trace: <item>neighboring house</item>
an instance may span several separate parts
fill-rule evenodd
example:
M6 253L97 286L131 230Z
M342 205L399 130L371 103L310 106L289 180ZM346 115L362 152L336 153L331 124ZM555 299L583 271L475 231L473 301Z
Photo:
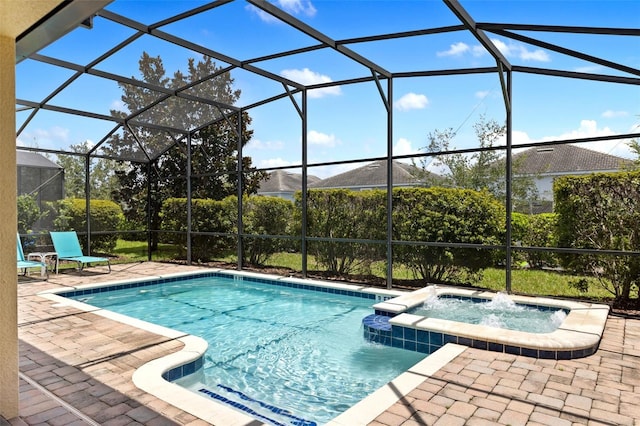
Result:
M551 212L553 207L553 182L555 178L567 175L581 175L599 172L614 172L632 164L630 160L580 147L570 144L531 148L513 155L514 178L525 177L533 179L539 194L539 201L532 206L532 212Z
M56 201L64 198L64 172L62 167L40 154L32 152L16 150L17 174L17 196L26 194L32 195L35 199L41 212L46 210L46 203ZM52 218L44 218L35 223L33 229L41 229L51 225Z
M42 202L61 200L64 196L64 172L62 167L43 156L37 153L24 151L17 151L17 195L29 194L35 196L38 203L42 209Z
M309 189L320 189L341 188L354 190L383 189L387 188L387 160L379 160L349 171L330 177L309 185ZM425 172L412 165L393 160L392 165L392 182L394 187L424 186L424 181L418 177ZM431 177L438 176L430 172Z
M295 192L302 190L302 175L281 170L277 170L268 174L267 178L261 181L260 185L257 191L258 195L281 197L293 201ZM320 181L320 178L312 175L307 176L308 185Z

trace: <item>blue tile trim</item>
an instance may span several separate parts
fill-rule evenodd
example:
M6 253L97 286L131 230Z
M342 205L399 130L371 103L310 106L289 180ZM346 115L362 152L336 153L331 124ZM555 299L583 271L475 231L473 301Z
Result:
M397 315L396 313L392 312L385 311L383 310L375 309L375 311L374 311L376 315L393 317Z
M254 407L258 406L272 413L285 417L286 424L306 426L317 426L316 422L299 417L292 414L287 410L263 402L255 399L241 392L220 384L219 383L218 387L232 394L235 394L243 403L235 401L206 388L199 389L198 391L220 402L225 403L248 414L261 420L266 420L268 424L279 425L285 426L282 420L276 420L258 412L252 408L246 403L253 403Z
M365 325L365 338L370 341L424 353L431 353L448 343L455 343L479 349L546 359L570 359L579 358L591 355L596 352L597 346L579 350L562 350L556 351L513 346L501 344L482 339L474 339L453 335L425 330L418 330L412 327L392 326L388 324L388 319L405 312L411 313L411 309L401 312L389 312L375 308L375 314L362 321ZM519 302L516 304L529 308L545 311L562 311L568 315L569 309L550 306ZM443 294L439 298L451 298L469 300L475 303L482 303L489 302L491 298ZM374 330L373 318L382 322L386 317L384 337L381 330Z
M513 346L492 342L482 339L474 339L443 333L389 324L390 316L371 314L363 319L364 338L371 342L418 352L429 354L448 343L454 343L464 345L478 349L545 359L571 359L584 357L595 353L597 347L588 348L574 351L555 351Z
M136 282L86 289L74 290L58 293L57 294L64 297L82 296L110 291L135 288L151 286L173 282L187 281L187 280L211 277L220 277L259 283L320 292L345 296L376 300L376 294L342 289L338 289L310 284L305 284L289 282L284 280L275 280L263 278L235 275L222 272L203 272L197 274Z
M195 360L180 366L178 366L163 373L162 378L168 381L174 381L191 374L195 373L203 367L203 355Z

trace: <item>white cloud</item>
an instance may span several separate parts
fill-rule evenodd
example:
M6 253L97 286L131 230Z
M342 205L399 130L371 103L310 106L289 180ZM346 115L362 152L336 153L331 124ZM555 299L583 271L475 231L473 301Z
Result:
M487 97L490 93L490 91L486 90L484 91L478 91L475 93L475 97L481 99L483 99Z
M278 0L273 3L286 12L293 15L304 15L310 17L314 17L317 11L313 4L310 0ZM263 22L272 23L280 22L277 18L252 5L246 5L245 9L257 15Z
M515 57L525 61L550 62L551 58L547 52L541 49L530 51L525 45L512 42L508 44L498 39L491 39L491 41L498 50L506 57ZM453 56L461 56L468 53L476 57L482 56L488 53L486 49L481 45L470 46L462 42L451 44L449 50L435 53L438 57Z
M608 127L598 127L597 121L584 119L580 121L579 127L568 131L558 135L549 136L545 136L539 139L531 139L527 133L522 131L514 131L512 137L513 145L528 143L587 138L603 136L612 136L618 134ZM585 148L617 156L625 158L633 157L627 144L628 140L620 139L619 140L590 142L586 143L580 143L579 146Z
M527 133L522 131L514 130L512 133L512 144L515 145L529 143L533 142Z
M549 62L551 60L548 54L544 50L540 49L529 51L527 47L521 44L510 42L512 43L507 44L498 39L491 39L491 41L501 53L507 57L516 57L525 61Z
M519 46L518 51L518 56L525 61L532 60L530 61L546 62L550 62L551 58L547 52L541 49L537 49L533 51L529 51L525 46Z
M602 117L607 118L626 117L630 114L629 113L625 111L618 111L608 110L602 113Z
M52 128L46 129L39 128L29 132L22 133L20 138L17 141L18 145L43 148L61 148L66 149L71 142L69 141L70 129L57 126L53 126Z
M602 72L605 68L599 65L586 65L581 67L577 67L572 71L583 73L595 73Z
M245 6L245 10L255 14L262 21L268 23L277 23L281 21L270 14L258 8L251 4L249 4Z
M281 72L280 75L286 78L307 86L310 85L329 83L333 81L330 77L314 72L307 68L301 70L297 69L286 69ZM316 98L324 97L326 95L341 95L341 90L339 86L332 86L334 87L321 88L310 90L308 93L309 97Z
M309 169L309 174L316 176L323 179L345 172L349 171L359 166L351 164L340 164L338 165L325 166L315 167Z
M117 99L117 100L112 101L110 105L110 109L120 111L129 112L128 108L121 99Z
M609 136L617 134L607 127L601 128L599 129L595 120L589 120L585 119L580 121L580 125L577 129L571 130L560 135L555 137L547 137L543 138L543 140L584 138L602 136Z
M267 159L259 161L259 167L262 168L266 168L279 167L288 166L293 163L288 161L278 157L278 158Z
M395 108L401 111L406 111L416 109L423 109L429 104L428 98L424 95L411 92L402 96L399 100L394 103Z
M315 15L317 11L313 5L311 1L305 0L278 0L277 3L284 11L297 15L302 14L310 17Z
M466 52L470 50L470 46L463 42L459 42L451 45L450 46L449 50L445 51L437 52L437 56L441 57L450 56L461 56Z
M394 156L415 154L419 152L419 150L413 148L411 141L405 138L399 138L397 142L393 147L393 154Z
M569 131L555 137L546 137L542 140L552 140L557 139L562 140L567 139L586 138L604 136L612 136L618 134L608 127L599 128L595 120L586 120L581 120L579 128ZM628 140L601 141L582 143L578 146L609 154L628 158L632 155L627 144Z
M483 56L483 55L488 53L484 47L485 46L479 45L474 45L471 50L472 54L474 57L478 57Z
M307 135L307 142L311 145L316 145L333 148L341 142L333 134L329 135L314 130L310 130Z
M265 141L258 139L253 138L248 142L248 147L259 150L281 150L285 146L284 142L280 141Z

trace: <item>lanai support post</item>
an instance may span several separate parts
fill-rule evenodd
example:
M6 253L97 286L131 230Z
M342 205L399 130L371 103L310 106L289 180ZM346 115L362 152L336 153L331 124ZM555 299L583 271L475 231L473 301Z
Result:
M243 221L243 135L242 131L243 125L243 116L242 110L238 112L237 127L237 145L238 159L236 167L237 173L237 270L243 270L243 248L244 244L243 237L244 232Z
M15 80L15 38L4 34L0 28L0 198L4 201L0 209L3 219L0 223L0 301L0 379L0 415L8 419L17 417L19 405L18 354L18 338L16 253L17 199L16 149Z
M387 150L388 154L387 165L387 175L388 179L387 186L387 233L387 272L386 283L387 289L391 289L393 282L393 245L392 247L393 236L392 232L393 228L392 212L393 204L393 108L391 108L391 101L393 98L393 78L388 78L387 83L388 94L385 103L387 110Z
M191 139L192 135L190 131L187 135L187 150L186 167L187 207L186 205L187 213L187 234L186 238L187 254L187 264L191 266L192 260L192 204L191 171L192 163L191 158L192 152L191 147L192 141Z
M510 294L512 290L512 212L513 205L512 198L512 175L513 171L512 156L512 107L512 71L506 71L505 99L506 113L506 144L507 148L506 159L506 171L505 175L506 181L506 230L505 234L506 242L506 254L505 291Z

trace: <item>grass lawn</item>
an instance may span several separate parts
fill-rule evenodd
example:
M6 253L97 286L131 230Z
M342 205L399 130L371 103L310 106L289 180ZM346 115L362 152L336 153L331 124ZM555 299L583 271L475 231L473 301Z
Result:
M131 241L118 239L116 247L113 251L113 254L117 255L121 263L129 262L146 261L148 260L147 247L147 241ZM157 261L166 261L179 258L179 250L176 246L169 244L164 244L160 243L158 246L158 250L152 253L152 260Z
M572 275L555 271L519 269L513 269L512 274L512 292L531 295L603 300L612 299L612 295L600 286L594 278L586 278L589 282L589 288L587 292L583 293L570 285L571 282L585 277ZM119 240L114 252L119 258L119 262L147 261L147 246L145 242ZM496 268L489 268L484 271L482 280L474 286L494 291L505 291L505 270ZM302 263L300 254L294 253L279 253L272 256L266 263L265 267L280 268L286 268L300 272ZM151 255L154 261L168 261L180 258L179 249L171 244L159 244L159 249ZM411 272L405 268L396 267L394 271L394 279L400 280L407 279L413 279ZM376 276L385 277L385 267L383 262L372 266L372 273ZM312 256L309 256L307 265L310 270L320 269ZM236 256L218 260L236 263Z

